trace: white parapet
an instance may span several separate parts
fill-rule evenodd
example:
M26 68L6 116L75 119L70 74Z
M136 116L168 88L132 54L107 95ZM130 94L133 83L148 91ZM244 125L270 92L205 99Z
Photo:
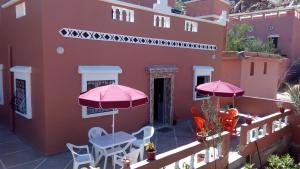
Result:
M157 0L157 1L154 5L153 3L153 8L154 10L166 13L171 13L171 9L173 9L169 6L168 5L168 0Z

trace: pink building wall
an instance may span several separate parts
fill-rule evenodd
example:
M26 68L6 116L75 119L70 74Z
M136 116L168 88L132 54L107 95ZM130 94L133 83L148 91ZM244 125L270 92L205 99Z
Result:
M231 5L227 2L223 0L195 0L193 1L188 2L184 3L186 4L187 15L190 16L196 16L215 15L220 15L224 9L228 13Z
M153 26L153 17L156 13L149 10L136 9L132 7L109 3L101 1L89 1L83 4L81 0L72 0L72 6L69 1L53 0L49 1L26 1L27 15L21 19L15 20L14 6L0 10L3 18L0 35L5 40L1 40L0 54L6 57L0 57L0 64L3 63L5 67L4 75L5 87L5 106L0 106L1 118L10 120L10 111L9 104L11 85L9 81L9 67L7 49L8 44L13 44L13 65L32 66L32 95L33 119L29 120L16 114L16 133L41 150L46 154L52 154L66 150L65 143L70 142L77 144L86 144L88 140L87 133L90 128L96 126L102 127L111 132L112 115L93 118L83 119L81 113L81 107L77 102L77 98L81 91L81 76L78 72L78 66L83 65L109 65L120 66L123 72L119 76L119 84L127 85L145 92L149 95L149 87L150 75L145 69L148 65L159 64L163 65L172 64L177 66L178 71L175 75L174 112L179 119L190 118L190 107L195 105L200 106L202 101L193 101L192 97L193 91L193 66L212 66L215 70L212 76L213 80L220 79L220 57L213 59L212 55L220 56L225 46L225 40L226 30L224 26L201 20L196 20L203 31L193 32L184 31L185 16L170 15L171 21L170 29L161 28ZM66 38L58 33L64 27L69 28L147 37L194 42L218 45L216 53L212 51L133 44ZM120 110L116 117L116 131L121 130L131 132L136 130L149 123L149 104L129 110ZM134 10L135 19L134 23L112 20L112 5L123 7ZM57 54L57 47L63 47L65 52L61 55ZM216 33L220 36L209 36ZM133 120L128 122L128 116ZM81 14L77 15L79 10Z
M250 13L234 14L230 15L230 25L238 24L240 23L244 23L248 24L253 27L253 31L249 33L249 36L254 36L259 38L265 42L269 36L275 35L275 36L279 35L278 48L281 54L290 57L292 61L300 57L300 50L297 46L298 43L300 43L300 35L299 31L300 25L300 19L294 15L297 10L291 9L289 10L284 10L280 11L272 10L261 11ZM275 13L278 12L276 15L269 15L267 14ZM254 17L259 15L263 15L260 17ZM285 24L287 26L281 26ZM242 18L247 17L249 18Z
M14 6L5 9L1 8L0 10L1 14L0 31L0 63L4 65L3 73L4 91L4 105L0 107L0 119L11 128L13 128L12 115L12 111L10 107L10 103L12 99L12 84L10 83L11 77L10 69L10 65L14 66L18 65L27 66L33 66L32 81L32 103L33 101L32 109L34 112L34 118L31 120L26 119L18 115L15 116L15 132L25 140L41 150L45 150L45 131L46 123L44 111L45 111L44 92L45 88L44 87L43 49L41 16L42 10L42 1L26 1L27 5L27 16L16 20L15 10ZM12 64L10 60L9 47L12 47ZM0 0L0 5L7 1L5 0Z
M244 56L240 56L235 52L224 52L222 63L222 78L226 81L230 82L239 86L245 90L245 95L266 98L275 99L277 94L278 88L279 83L283 77L283 74L287 71L288 59L282 58L281 59L275 58L270 58L267 54L250 52L245 52ZM250 68L253 61L254 65L254 74L250 76ZM267 70L265 75L264 73L264 64L267 63Z

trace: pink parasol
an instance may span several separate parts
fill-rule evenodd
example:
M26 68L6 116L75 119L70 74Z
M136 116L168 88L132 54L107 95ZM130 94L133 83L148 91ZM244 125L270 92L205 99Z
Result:
M120 85L116 85L114 84L112 85L108 85L94 88L80 95L78 99L79 99L79 104L83 106L86 106L96 108L111 109L128 108L133 107L144 104L148 102L148 96L144 93L135 89L128 87Z
M216 82L205 83L198 86L196 88L199 93L208 95L213 96L230 97L241 96L244 94L244 90L236 86L226 82L218 81L214 81Z

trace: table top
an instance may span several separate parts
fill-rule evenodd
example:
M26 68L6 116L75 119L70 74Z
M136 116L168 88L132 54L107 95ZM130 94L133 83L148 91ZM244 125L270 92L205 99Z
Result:
M120 145L125 143L132 142L136 140L136 137L132 136L132 135L122 131L118 132L115 132L114 135L114 141L113 138L113 134L109 134L102 136L97 137L89 140L91 144L92 144L100 148L104 149L112 147L118 145Z

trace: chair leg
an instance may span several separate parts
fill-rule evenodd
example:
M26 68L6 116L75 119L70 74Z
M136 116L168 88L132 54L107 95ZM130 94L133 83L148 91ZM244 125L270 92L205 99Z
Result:
M144 150L145 149L141 148L140 153L140 160L141 162L144 158Z
M79 166L75 161L73 164L73 169L78 169L79 167Z
M102 168L106 169L107 161L107 156L105 156L104 167Z

